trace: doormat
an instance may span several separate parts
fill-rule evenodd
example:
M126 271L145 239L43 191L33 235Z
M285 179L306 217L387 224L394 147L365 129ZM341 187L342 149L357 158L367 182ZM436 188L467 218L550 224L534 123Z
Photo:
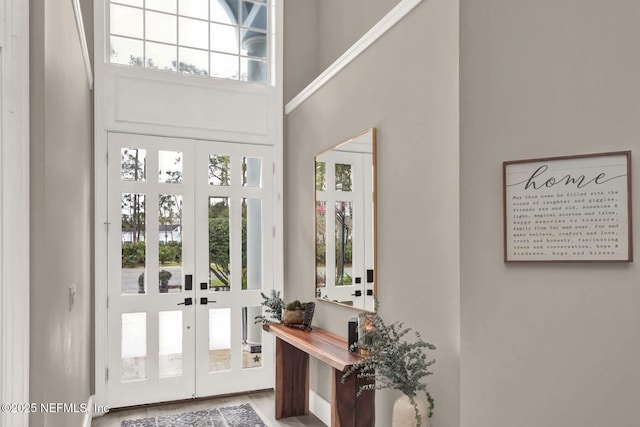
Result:
M231 406L193 412L158 416L156 417L122 421L121 427L267 427L267 426L249 403L236 406Z

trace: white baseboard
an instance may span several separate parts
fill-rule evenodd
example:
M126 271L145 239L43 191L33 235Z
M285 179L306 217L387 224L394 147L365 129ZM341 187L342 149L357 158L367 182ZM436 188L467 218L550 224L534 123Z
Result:
M309 390L309 411L313 414L324 423L328 426L332 425L331 424L331 407L330 403L317 394L312 390Z

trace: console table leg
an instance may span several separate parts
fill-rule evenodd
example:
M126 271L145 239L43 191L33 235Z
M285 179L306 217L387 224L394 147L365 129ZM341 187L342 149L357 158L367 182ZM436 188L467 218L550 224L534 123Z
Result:
M333 368L332 395L332 403L331 401L332 414L331 427L370 427L375 425L375 391L373 390L363 392L360 397L356 397L359 387L370 382L369 380L357 378L356 374L350 375L343 384L342 382L343 372Z
M307 415L309 412L309 355L284 341L276 337L276 370L275 393L275 418L279 419L294 416Z

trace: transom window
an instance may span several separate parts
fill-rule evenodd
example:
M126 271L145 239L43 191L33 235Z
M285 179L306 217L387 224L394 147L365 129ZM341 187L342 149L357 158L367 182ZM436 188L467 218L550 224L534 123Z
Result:
M268 41L268 0L110 0L110 63L228 79L261 83L267 83Z

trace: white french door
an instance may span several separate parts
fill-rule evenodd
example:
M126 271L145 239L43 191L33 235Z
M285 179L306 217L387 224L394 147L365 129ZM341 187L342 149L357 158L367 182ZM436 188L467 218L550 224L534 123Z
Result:
M273 288L273 148L264 146L109 133L108 198L109 224L108 249L108 273L107 404L116 407L269 388L273 385L272 340L264 339L261 325L254 325L254 318L261 313L260 294Z

